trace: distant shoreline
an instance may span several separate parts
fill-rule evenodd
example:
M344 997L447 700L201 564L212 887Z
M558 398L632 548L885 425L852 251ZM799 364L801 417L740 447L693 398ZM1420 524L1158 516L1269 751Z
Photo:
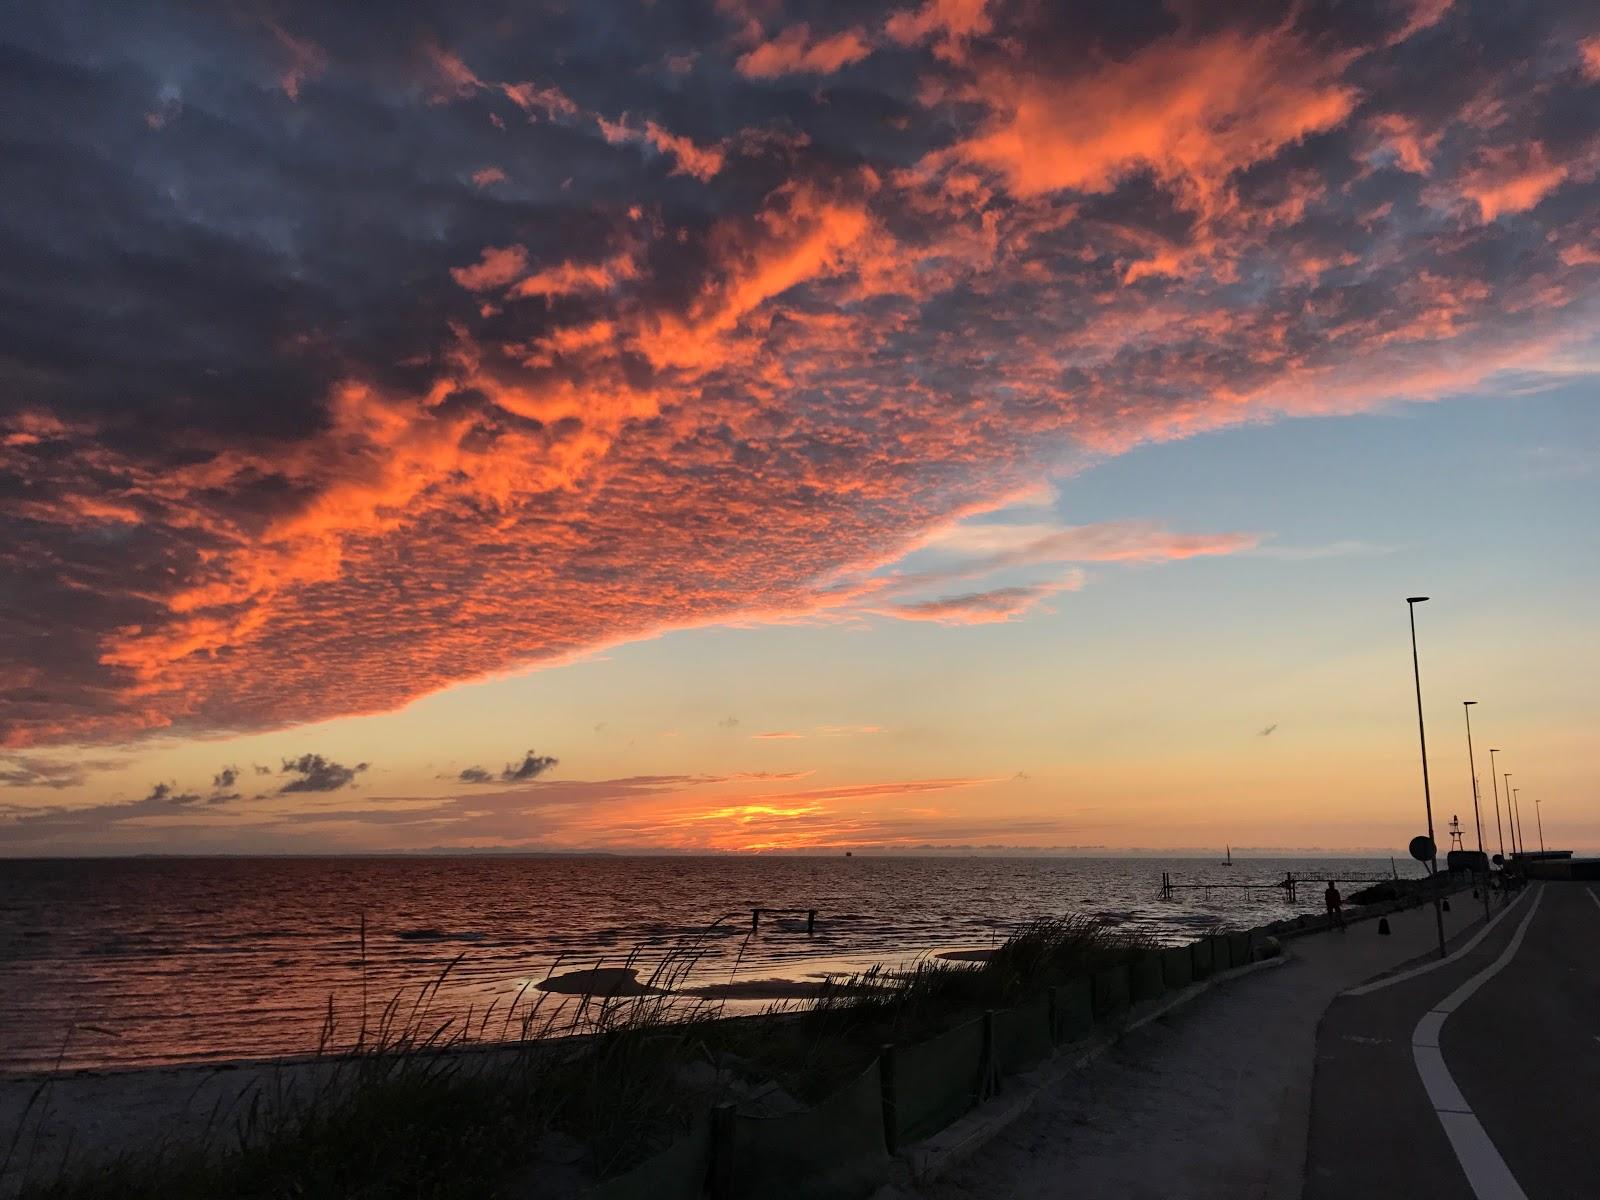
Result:
M1219 860L1219 851L1204 847L1184 847L1172 849L1083 847L910 847L903 849L866 846L811 850L753 851L677 850L654 848L619 850L583 849L560 850L461 848L319 852L216 852L84 850L56 853L15 853L0 847L0 862L294 860L318 861L371 859L388 860L458 858L525 859L696 859L719 860L867 858L908 859L922 858L1063 859L1149 859L1208 863ZM1235 861L1299 859L1373 859L1390 857L1410 863L1409 856L1404 849L1232 848ZM1576 857L1586 857L1589 851L1574 851Z

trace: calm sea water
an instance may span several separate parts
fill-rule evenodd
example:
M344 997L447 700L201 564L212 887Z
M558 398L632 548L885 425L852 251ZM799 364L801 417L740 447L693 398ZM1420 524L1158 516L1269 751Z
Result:
M706 946L695 980L805 979L879 962L902 963L929 951L988 946L1035 916L1091 914L1179 943L1219 923L1256 924L1295 912L1278 891L1187 893L1176 903L1159 900L1160 872L1220 882L1318 876L1329 868L1388 871L1389 860L1250 859L1226 869L1213 860L949 857L863 857L688 857L0 860L0 1071L143 1064L305 1053L313 1049L331 997L341 1014L359 1010L363 970L361 926L364 916L367 994L381 999L421 985L462 955L433 1007L444 1014L506 1003L532 979L598 964L617 965L634 950L647 966L730 913ZM815 933L807 937L803 918L765 919L759 936L749 938L749 910L754 906L818 909ZM1319 888L1300 889L1301 909L1321 905Z

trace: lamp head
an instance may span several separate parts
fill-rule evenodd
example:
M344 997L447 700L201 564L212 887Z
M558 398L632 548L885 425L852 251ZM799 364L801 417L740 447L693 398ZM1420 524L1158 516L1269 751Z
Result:
M1464 706L1472 706L1478 703L1474 700L1466 700L1462 702Z
M1406 602L1410 604L1427 601L1430 598L1426 596L1413 596L1411 597L1407 597Z

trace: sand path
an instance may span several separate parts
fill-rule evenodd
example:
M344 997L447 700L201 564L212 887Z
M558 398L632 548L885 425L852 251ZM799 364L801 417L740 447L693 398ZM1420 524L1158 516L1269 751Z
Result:
M1285 942L1289 962L1218 986L1186 1006L1132 1033L1106 1054L1041 1094L1032 1109L946 1176L914 1193L934 1200L1067 1197L1092 1200L1299 1200L1302 1188L1318 1022L1339 991L1426 953L1437 944L1432 907L1390 915L1392 937L1379 937L1375 920L1353 923L1348 932L1308 935ZM1446 933L1453 938L1483 918L1483 908L1463 892L1446 915Z

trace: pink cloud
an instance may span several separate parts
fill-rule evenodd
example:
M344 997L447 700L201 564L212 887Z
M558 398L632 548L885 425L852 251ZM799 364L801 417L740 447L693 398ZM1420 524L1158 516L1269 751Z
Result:
M1063 590L1076 590L1076 586L1057 583L1002 587L926 600L900 603L869 611L903 620L926 621L952 625L989 624L1007 622L1033 611L1042 600Z
M279 45L288 61L280 78L280 86L291 101L298 101L301 85L308 80L318 77L326 71L328 64L327 54L317 44L308 39L292 35L282 25L268 17L263 17L262 21Z
M430 69L434 88L429 98L430 104L441 104L470 96L484 88L484 83L465 63L460 56L430 38L422 43L422 52Z
M1581 68L1586 77L1591 80L1600 80L1600 34L1582 40L1579 44L1579 55Z
M1492 221L1503 215L1520 213L1532 208L1567 180L1568 164L1553 159L1543 145L1536 141L1484 149L1459 180L1460 191L1476 204L1482 220Z
M577 104L558 88L551 86L541 86L530 82L500 83L500 91L531 117L541 113L549 120L574 117L580 112Z

